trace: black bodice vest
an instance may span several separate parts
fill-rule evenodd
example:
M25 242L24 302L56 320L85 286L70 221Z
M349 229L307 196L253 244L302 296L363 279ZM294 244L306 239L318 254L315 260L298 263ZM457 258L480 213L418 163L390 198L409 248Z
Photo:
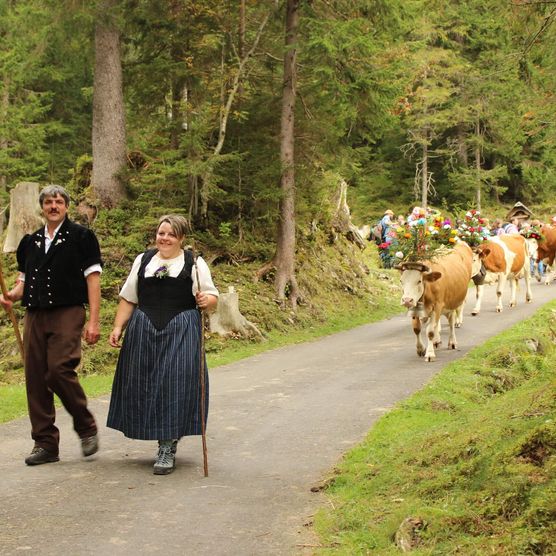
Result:
M154 249L144 253L138 273L138 308L147 315L154 326L159 330L163 329L176 315L185 310L195 309L196 302L192 292L192 282L191 275L193 263L193 257L191 251L184 251L185 264L178 276L174 277L167 276L160 278L154 276L145 278L145 268L158 250Z

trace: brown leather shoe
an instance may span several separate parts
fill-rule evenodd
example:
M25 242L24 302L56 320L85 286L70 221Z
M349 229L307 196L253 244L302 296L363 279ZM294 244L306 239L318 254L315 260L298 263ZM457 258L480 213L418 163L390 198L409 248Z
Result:
M45 449L41 447L35 446L32 450L30 455L25 459L25 463L31 466L60 461L58 455L53 454Z
M81 440L81 444L83 456L87 457L92 455L96 453L99 448L98 435L92 435L94 436L83 438Z

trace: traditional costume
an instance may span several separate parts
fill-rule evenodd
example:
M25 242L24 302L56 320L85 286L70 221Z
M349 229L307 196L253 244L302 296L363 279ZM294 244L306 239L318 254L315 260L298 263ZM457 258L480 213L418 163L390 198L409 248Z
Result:
M26 307L24 334L25 368L27 396L33 438L37 447L43 448L55 457L58 453L59 432L55 424L54 392L59 396L64 406L73 417L74 428L81 439L96 436L97 430L94 418L88 409L86 397L79 383L76 371L81 359L81 336L86 317L84 305L88 302L88 293L86 275L91 272L101 272L101 255L97 239L92 231L65 218L50 242L44 227L22 238L17 251L18 268L24 281L22 305Z
M197 284L192 251L182 251L175 259L161 259L154 248L137 257L119 296L137 305L128 323L117 365L109 410L107 425L122 432L129 438L148 440L178 439L183 436L201 435L200 394L200 363L201 318L195 302L195 292L199 289L206 293L217 295L207 264L199 257L197 262L201 285ZM205 422L208 414L208 375L205 363Z

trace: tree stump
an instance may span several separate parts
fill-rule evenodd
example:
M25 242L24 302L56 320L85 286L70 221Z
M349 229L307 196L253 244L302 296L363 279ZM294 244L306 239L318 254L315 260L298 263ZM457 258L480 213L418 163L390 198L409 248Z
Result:
M250 337L254 335L264 339L263 335L256 326L242 315L239 310L239 297L233 286L230 286L227 293L220 294L216 311L209 316L210 331L218 334L222 336L230 336L233 334L238 334L243 337Z
M339 185L339 189L337 195L335 211L332 221L332 231L345 235L348 240L354 243L361 249L365 249L366 244L358 229L354 225L351 220L350 210L347 201L347 182L342 179Z
M20 182L10 191L10 215L7 229L7 233L3 248L4 253L12 252L16 251L20 241L23 236L34 231L44 225L41 215L38 201L39 195L39 184L32 182Z

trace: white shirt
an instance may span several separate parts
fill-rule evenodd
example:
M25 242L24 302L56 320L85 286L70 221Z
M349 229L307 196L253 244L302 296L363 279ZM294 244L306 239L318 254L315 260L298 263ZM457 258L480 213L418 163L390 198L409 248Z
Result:
M196 259L199 277L200 289L197 283L197 274L194 263L192 270L191 275L193 283L192 292L194 296L198 291L218 297L219 293L215 286L207 263L200 256ZM157 269L164 265L168 267L168 274L172 277L177 277L182 270L185 262L183 249L177 257L170 259L164 259L160 257L158 253L154 255L145 268L145 277L152 277ZM131 303L138 304L137 288L138 282L138 273L143 253L136 257L130 272L119 294L122 298Z

